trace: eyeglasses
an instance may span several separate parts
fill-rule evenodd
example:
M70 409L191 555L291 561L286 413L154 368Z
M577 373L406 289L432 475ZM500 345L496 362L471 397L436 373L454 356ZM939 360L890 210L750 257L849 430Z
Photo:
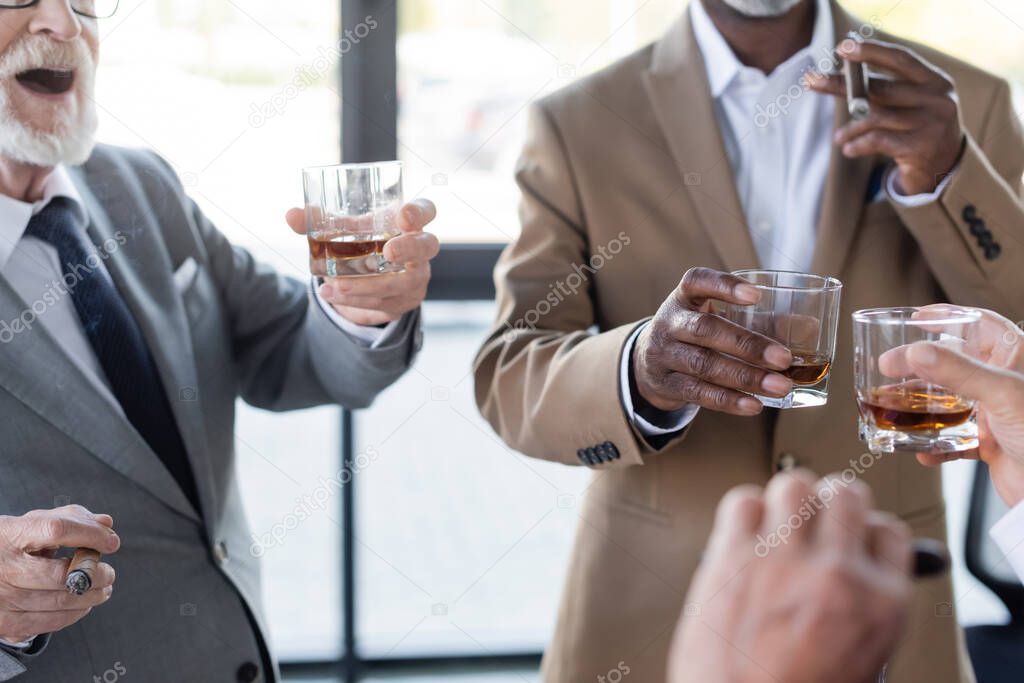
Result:
M101 19L109 18L115 14L119 4L119 0L70 0L70 8L77 14L88 18ZM0 9L24 9L38 5L41 0L0 0Z

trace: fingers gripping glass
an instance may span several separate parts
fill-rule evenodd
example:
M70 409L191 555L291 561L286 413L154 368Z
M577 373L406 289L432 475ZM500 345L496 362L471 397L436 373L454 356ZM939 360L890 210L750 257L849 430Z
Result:
M112 17L118 8L119 0L70 0L70 7L78 15L90 18L103 19ZM24 9L38 5L41 0L0 0L0 9Z

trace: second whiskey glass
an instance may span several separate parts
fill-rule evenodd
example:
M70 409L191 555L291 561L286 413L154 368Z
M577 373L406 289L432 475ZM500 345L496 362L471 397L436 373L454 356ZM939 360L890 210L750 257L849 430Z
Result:
M745 328L770 338L789 348L794 358L792 366L781 373L793 380L794 388L783 398L756 396L765 406L780 408L796 408L825 405L828 398L828 380L835 349L842 283L835 278L796 272L768 270L741 270L732 273L756 287L761 292L761 300L756 304L747 306L723 304L719 313L727 319Z

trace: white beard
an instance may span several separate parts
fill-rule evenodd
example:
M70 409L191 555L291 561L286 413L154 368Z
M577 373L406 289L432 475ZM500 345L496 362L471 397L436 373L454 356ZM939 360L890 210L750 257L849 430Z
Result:
M39 34L28 34L9 47L0 57L0 157L21 163L43 167L51 167L60 164L79 165L88 159L94 147L98 120L94 99L96 65L92 54L82 39L67 43L61 43ZM31 69L43 67L75 68L75 96L69 101L53 105L50 129L44 130L25 120L12 101L13 97L33 97L21 91L14 74Z
M723 0L725 4L742 14L747 16L763 18L780 16L785 14L799 3L802 0Z

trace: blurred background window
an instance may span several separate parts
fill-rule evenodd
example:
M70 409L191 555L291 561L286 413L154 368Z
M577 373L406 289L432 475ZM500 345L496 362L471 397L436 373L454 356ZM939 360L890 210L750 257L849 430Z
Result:
M283 4L272 0L122 0L118 15L103 23L98 98L104 142L153 149L172 162L191 196L228 237L290 276L307 277L306 245L283 225L284 211L301 202L300 168L342 159L342 98L363 113L344 116L347 135L370 137L386 127L378 112L397 109L396 136L378 158L398 156L407 163L406 193L435 200L440 216L433 226L451 253L437 274L439 281L485 263L519 232L513 174L530 103L657 38L685 8L681 0L348 0ZM253 550L263 558L265 598L276 651L295 680L332 680L362 669L374 680L396 668L415 681L435 680L436 662L479 660L470 681L536 681L536 657L550 637L580 503L588 484L588 473L523 457L507 449L478 415L472 400L471 359L494 315L489 278L459 280L424 307L427 343L416 367L344 428L340 410L327 408L275 416L241 405L236 435L242 483L254 538ZM1007 0L966 3L949 0L851 0L843 5L884 30L920 40L1018 82L1024 77L1024 5ZM999 603L958 565L955 574L959 616L966 623L998 621L1005 616ZM960 558L971 467L948 467L946 483L954 554ZM338 58L349 60L346 71L394 87L379 100L359 98L340 76ZM375 56L390 51L398 70L381 78ZM349 487L343 456L354 461L355 485Z

